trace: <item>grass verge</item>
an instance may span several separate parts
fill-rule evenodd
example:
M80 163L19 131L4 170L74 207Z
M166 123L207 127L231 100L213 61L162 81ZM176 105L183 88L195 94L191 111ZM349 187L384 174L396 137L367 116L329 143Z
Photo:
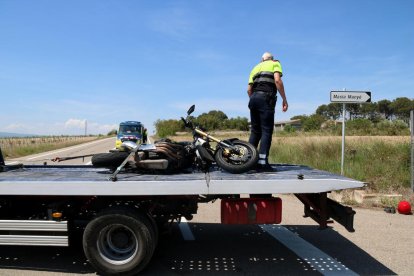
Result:
M67 147L76 145L95 140L101 138L101 136L53 136L49 137L22 138L0 138L0 145L5 159L16 158L29 155L35 154Z

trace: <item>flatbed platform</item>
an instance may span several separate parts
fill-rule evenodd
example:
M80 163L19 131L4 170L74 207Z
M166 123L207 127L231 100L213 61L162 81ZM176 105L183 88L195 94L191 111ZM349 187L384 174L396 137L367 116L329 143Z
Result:
M118 181L114 182L109 179L112 171L105 169L95 168L91 166L28 166L0 173L0 195L56 196L133 196L168 195L208 195L231 194L285 194L292 193L296 194L319 193L354 188L360 188L364 186L363 182L355 180L338 175L301 165L279 164L272 164L274 172L257 172L253 170L243 174L232 174L219 170L212 170L208 174L201 172L192 172L176 174L142 174L122 172L117 176Z

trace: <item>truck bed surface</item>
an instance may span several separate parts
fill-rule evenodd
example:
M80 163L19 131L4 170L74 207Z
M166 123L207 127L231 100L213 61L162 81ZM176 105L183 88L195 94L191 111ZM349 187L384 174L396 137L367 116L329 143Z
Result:
M253 170L243 174L232 174L219 170L213 170L206 174L198 171L190 171L186 173L174 174L141 174L125 172L118 174L118 181L114 182L109 179L111 171L104 169L94 168L90 166L25 166L21 168L0 173L0 195L48 195L71 196L118 196L127 195L131 196L150 195L195 195L202 194L206 195L221 194L259 194L270 193L275 194L298 193L318 193L353 188L363 187L365 183L338 175L301 165L279 164L271 165L276 172L258 172Z

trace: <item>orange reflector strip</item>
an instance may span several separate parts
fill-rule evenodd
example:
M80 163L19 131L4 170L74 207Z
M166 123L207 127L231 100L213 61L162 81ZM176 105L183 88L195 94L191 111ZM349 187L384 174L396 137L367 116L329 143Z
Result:
M55 218L61 218L62 217L62 213L60 212L54 212L53 214L52 212L52 217Z

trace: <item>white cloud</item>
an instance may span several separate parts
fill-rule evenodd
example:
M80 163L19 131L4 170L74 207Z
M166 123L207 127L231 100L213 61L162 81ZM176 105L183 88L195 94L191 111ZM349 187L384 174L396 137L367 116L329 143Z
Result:
M26 125L19 123L14 123L7 125L4 129L7 131L18 131L22 129L22 128L26 128Z
M106 134L111 131L118 128L118 124L101 124L96 122L77 119L70 118L66 122L36 123L29 124L19 123L13 123L2 127L0 124L0 132L9 132L25 134L40 135L85 135L85 121L87 122L87 134L97 135L98 134Z
M65 129L73 132L74 131L78 131L76 132L82 131L82 135L84 130L86 130L88 135L89 134L105 134L114 129L115 129L119 128L117 124L101 124L96 122L78 119L75 119L71 118L64 123L64 127Z
M66 121L64 125L66 129L67 128L80 128L84 129L86 124L86 120L74 119L70 119Z

